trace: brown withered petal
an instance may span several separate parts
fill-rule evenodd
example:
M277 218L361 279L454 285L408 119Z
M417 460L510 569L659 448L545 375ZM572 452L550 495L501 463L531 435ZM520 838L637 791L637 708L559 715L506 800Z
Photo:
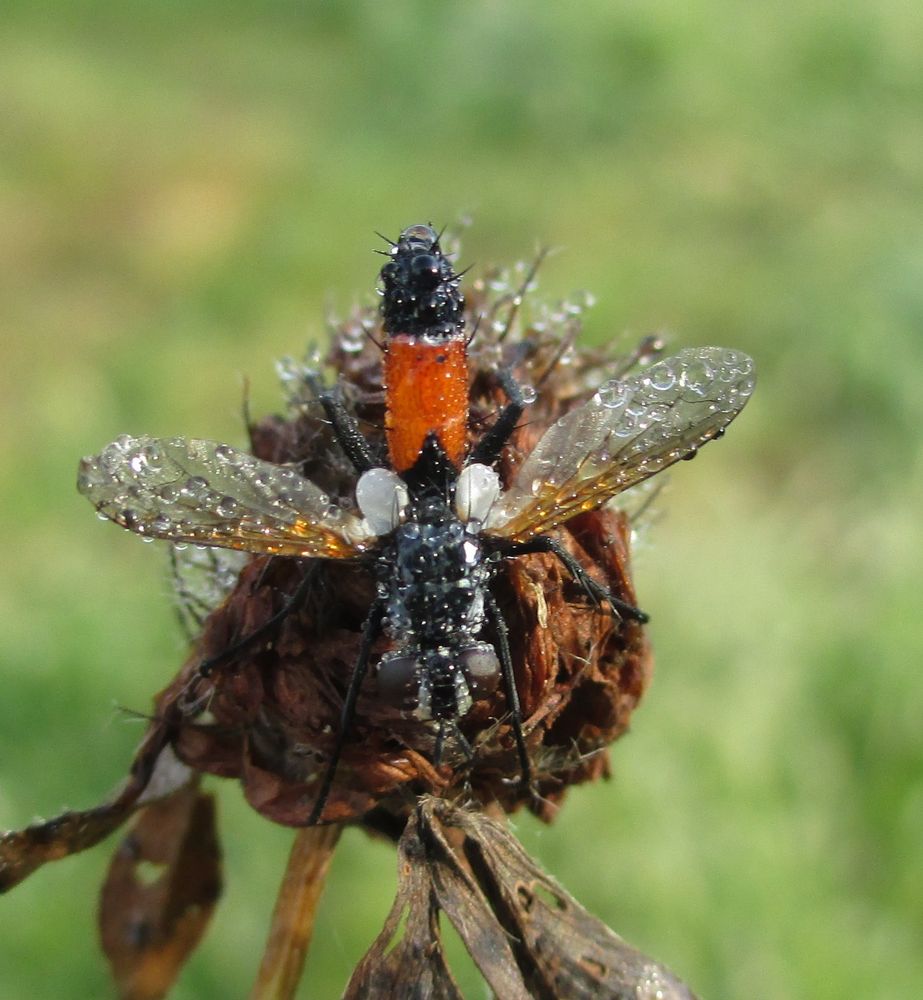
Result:
M695 1000L691 991L666 968L636 950L589 913L533 862L503 825L481 814L459 809L440 799L421 799L399 843L399 882L396 900L384 928L355 971L344 997L348 1000L412 997L460 997L446 964L440 941L439 911L451 921L495 996L512 999L529 998L540 1000Z
M155 1000L167 994L184 963L203 935L221 890L220 854L215 827L215 811L212 797L189 785L141 810L130 832L126 835L113 858L101 893L99 919L102 943L120 996L129 1000Z

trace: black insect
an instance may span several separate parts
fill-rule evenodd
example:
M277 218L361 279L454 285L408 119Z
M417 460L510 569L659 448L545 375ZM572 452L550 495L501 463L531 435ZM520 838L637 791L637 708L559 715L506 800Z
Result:
M377 457L335 391L319 390L319 398L343 448L357 472L354 510L344 510L293 468L270 464L224 444L181 438L122 437L80 465L78 487L105 517L144 537L306 559L360 559L370 565L378 584L342 709L340 729L308 822L321 818L376 638L383 632L392 644L375 669L380 698L434 727L437 765L449 734L467 746L457 724L475 702L503 684L525 785L531 777L505 625L490 588L497 560L538 552L554 553L595 602L607 604L614 615L646 622L646 616L593 580L554 536L555 529L683 458L722 433L748 400L754 385L752 360L738 351L713 347L684 350L632 377L605 382L589 401L562 417L546 431L504 491L494 467L525 409L524 394L508 370L496 373L509 401L475 446L468 448L468 373L460 282L430 226L413 226L392 245L382 272L387 459Z

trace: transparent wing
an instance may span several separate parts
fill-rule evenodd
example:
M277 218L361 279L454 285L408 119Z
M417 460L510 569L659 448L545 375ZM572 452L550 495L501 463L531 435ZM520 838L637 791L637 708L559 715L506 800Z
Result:
M78 488L105 517L144 537L278 555L327 558L351 558L369 547L373 539L362 519L333 505L323 491L291 469L267 463L227 445L185 438L161 439L122 436L96 456L83 459L79 467Z
M192 640L199 632L206 617L224 601L237 583L240 572L247 562L247 552L213 547L203 549L198 546L173 546L169 547L171 575L178 614L188 639Z
M655 364L636 377L606 382L588 402L562 417L548 429L516 474L515 480L494 506L484 528L488 533L521 543L552 529L579 513L598 508L614 496L676 462L691 455L705 443L719 435L744 406L754 387L754 364L747 355L729 349L707 347L687 350Z

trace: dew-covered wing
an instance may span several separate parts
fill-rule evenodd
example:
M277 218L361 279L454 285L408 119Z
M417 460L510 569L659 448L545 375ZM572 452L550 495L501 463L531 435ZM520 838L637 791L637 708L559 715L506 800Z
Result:
M349 558L367 549L373 539L360 518L331 504L329 499L317 486L289 468L268 463L226 445L185 438L162 439L122 436L96 456L83 459L79 466L78 489L93 503L101 515L144 537L286 556L330 558Z
M563 523L579 513L598 508L614 496L676 462L691 455L705 443L719 435L744 406L754 387L753 361L742 352L714 347L688 349L657 363L635 377L606 382L588 402L562 417L544 434L517 472L513 484L494 505L484 530L515 542L524 542Z

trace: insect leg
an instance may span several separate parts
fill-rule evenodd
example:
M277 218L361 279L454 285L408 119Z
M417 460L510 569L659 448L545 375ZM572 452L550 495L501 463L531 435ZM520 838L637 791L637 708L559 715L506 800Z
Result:
M312 826L319 822L332 786L345 741L348 729L353 717L361 685L369 667L372 645L379 634L385 606L380 602L376 602L372 607L365 623L359 652L342 708L336 740L314 805L306 825Z
M315 393L325 412L326 417L330 421L339 444L359 474L367 471L376 465L367 441L360 431L355 418L345 407L337 389L326 389L317 375L309 375L307 379L309 387Z
M513 556L545 552L555 555L563 564L592 600L598 604L604 601L609 604L614 618L629 618L642 623L649 622L649 615L630 604L615 597L609 589L595 581L573 555L568 552L558 540L549 535L541 535L527 542L511 544L500 550L504 556Z
M312 563L307 569L303 577L294 591L286 600L281 609L256 629L228 646L219 653L200 662L198 669L200 676L208 676L218 664L234 656L280 624L289 614L301 605L315 580L317 569L316 563Z
M469 462L491 465L496 461L513 432L525 408L525 402L521 388L509 369L503 368L498 374L498 378L507 396L508 401L495 422L480 439L469 458Z
M520 762L521 782L524 789L532 789L532 770L523 732L521 707L513 673L512 663L508 639L508 630L499 607L491 593L486 590L485 597L485 608L493 626L495 632L505 691Z

